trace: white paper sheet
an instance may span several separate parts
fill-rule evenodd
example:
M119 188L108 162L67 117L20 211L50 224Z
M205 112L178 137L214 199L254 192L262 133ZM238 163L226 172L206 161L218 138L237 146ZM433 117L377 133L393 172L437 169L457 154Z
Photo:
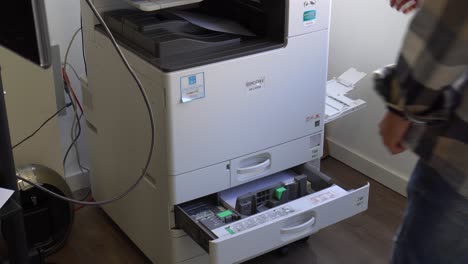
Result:
M345 95L354 89L356 84L366 76L366 73L360 72L354 68L351 68L348 70L339 77L332 80L328 81L327 86L327 93L325 115L326 113L326 119L325 123L328 123L340 117L357 110L361 109L366 106L366 102L359 99L355 100L348 97Z
M354 68L350 68L338 78L338 82L348 87L349 87L353 86L367 75L366 73L360 72L358 71Z
M218 17L214 17L203 14L184 11L179 11L175 10L170 12L178 16L191 23L198 26L209 30L226 33L245 36L256 36L255 34L243 26L238 23L234 21L223 18Z
M0 188L0 207L1 209L4 205L12 195L15 192L12 190L1 188Z
M271 175L252 182L241 185L227 190L219 193L219 198L225 203L231 207L231 209L235 209L236 204L237 200L237 197L266 188L273 186L280 183L290 183L294 182L294 177L299 176L293 172L288 170Z

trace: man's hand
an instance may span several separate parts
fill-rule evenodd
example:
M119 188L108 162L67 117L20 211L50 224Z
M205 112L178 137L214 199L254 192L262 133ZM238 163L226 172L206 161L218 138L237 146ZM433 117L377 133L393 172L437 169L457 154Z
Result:
M390 3L391 7L406 14L411 12L417 8L422 1L423 0L390 0Z
M385 116L379 125L380 129L380 133L382 140L384 144L391 153L395 155L401 153L407 149L402 145L404 137L410 126L410 121L407 120L401 117L396 114L391 112L387 112Z

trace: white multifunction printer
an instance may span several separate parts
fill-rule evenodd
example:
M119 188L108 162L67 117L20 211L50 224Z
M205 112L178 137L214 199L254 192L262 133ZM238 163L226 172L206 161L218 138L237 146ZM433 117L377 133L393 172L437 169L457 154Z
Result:
M353 190L346 190L334 184L332 179L319 172L324 140L324 126L326 122L363 107L365 102L344 96L364 74L353 69L329 82L327 91L327 78L331 0L209 0L199 1L93 0L141 79L149 95L156 119L156 143L150 168L142 183L124 199L102 208L153 263L220 264L240 263L307 237L319 230L366 210L368 205L369 185ZM136 85L101 27L86 4L82 1L83 30L89 79L83 81L83 97L91 156L91 181L94 198L99 200L111 197L127 189L142 171L149 148L150 130L146 109Z

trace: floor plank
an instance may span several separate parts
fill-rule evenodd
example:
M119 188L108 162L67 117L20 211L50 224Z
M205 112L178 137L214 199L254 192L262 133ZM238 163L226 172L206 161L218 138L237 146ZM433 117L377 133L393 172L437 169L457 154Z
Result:
M322 164L322 171L335 179L336 183L346 189L353 189L358 188L370 182L371 186L369 204L369 209L365 212L320 231L314 235L305 243L298 243L289 247L289 254L282 256L277 252L272 252L249 261L245 264L285 264L306 263L310 264L321 263L374 264L387 263L392 250L392 240L401 220L406 201L404 197L365 176L345 165L331 158L327 158ZM48 258L48 262L73 264L77 263L151 263L108 217L100 208L90 207L81 210L77 213L72 233L67 245L59 252Z

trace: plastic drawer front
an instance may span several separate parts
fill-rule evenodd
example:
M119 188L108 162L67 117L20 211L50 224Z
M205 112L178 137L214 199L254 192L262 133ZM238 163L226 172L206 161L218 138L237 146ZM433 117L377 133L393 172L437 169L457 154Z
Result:
M239 217L234 221L214 229L210 229L194 220L189 214L187 208L199 208L200 200L186 203L175 207L177 225L188 234L209 253L211 264L222 264L239 263L263 254L311 235L321 229L353 216L366 210L368 206L369 184L356 190L347 191L336 185L329 183L330 178L318 172L320 178L314 180L310 177L312 186L320 186L320 190L315 191L308 195L247 217ZM216 196L211 196L208 200L216 201ZM233 216L240 216L234 209Z

